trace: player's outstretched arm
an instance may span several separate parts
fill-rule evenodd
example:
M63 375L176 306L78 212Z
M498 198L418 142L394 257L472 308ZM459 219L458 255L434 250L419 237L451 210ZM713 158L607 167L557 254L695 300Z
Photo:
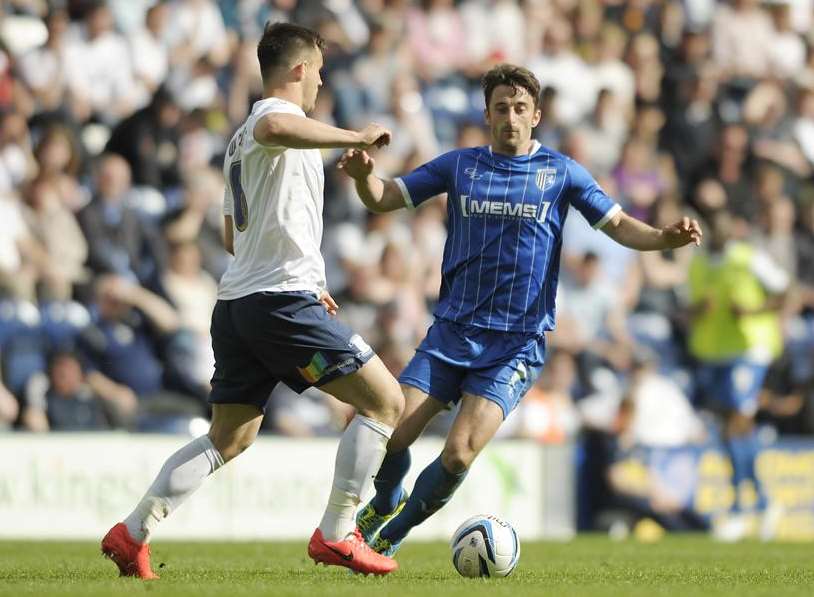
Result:
M696 220L685 217L673 224L659 228L652 227L647 224L620 211L614 216L602 227L602 231L615 241L629 248L642 251L662 250L681 247L691 243L700 245L702 237L702 232L699 224Z
M376 161L364 150L352 149L345 152L338 164L338 168L354 179L356 190L363 204L371 211L381 213L397 210L405 207L404 195L393 180L384 181L372 173Z
M351 148L366 149L373 146L380 147L389 144L391 134L389 130L373 122L360 131L355 131L337 128L317 120L295 114L274 112L260 118L254 128L253 134L256 141L262 145L284 147L298 149L327 148Z

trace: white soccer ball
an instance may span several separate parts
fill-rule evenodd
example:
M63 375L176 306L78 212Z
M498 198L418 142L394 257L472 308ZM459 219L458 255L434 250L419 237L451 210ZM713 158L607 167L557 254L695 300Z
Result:
M479 515L468 519L454 532L451 543L453 565L463 577L505 577L513 571L518 561L520 553L520 545L515 531L509 523L491 515Z

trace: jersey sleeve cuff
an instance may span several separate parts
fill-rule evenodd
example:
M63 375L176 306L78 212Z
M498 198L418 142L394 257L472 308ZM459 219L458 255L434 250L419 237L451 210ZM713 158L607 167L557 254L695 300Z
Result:
M224 193L223 203L222 208L222 214L225 216L233 216L233 205L231 201L230 202L229 192L227 188Z
M613 205L597 223L593 225L593 228L598 230L605 226L614 216L622 210L621 206L618 203Z
M401 178L394 178L393 180L401 192L406 207L411 210L415 209L415 206L411 198L409 191Z

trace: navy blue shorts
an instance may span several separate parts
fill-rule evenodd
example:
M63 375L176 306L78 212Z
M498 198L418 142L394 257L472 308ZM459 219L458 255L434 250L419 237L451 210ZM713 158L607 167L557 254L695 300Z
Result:
M329 316L325 307L310 292L260 292L239 299L218 301L212 314L211 333L215 362L215 368L209 402L219 404L253 404L264 410L270 394L279 381L299 393L312 386L320 386L339 377L355 372L375 354L359 335L353 333L348 327Z
M416 388L438 400L451 406L459 401L464 392L488 399L501 407L504 418L509 415L542 372L545 353L545 338L542 334L505 332L481 328L438 318L433 324L411 360L400 375L399 382Z

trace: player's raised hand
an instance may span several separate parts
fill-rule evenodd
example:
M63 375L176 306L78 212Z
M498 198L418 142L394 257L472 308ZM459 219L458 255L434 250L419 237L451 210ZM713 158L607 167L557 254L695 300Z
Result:
M350 149L343 154L338 163L337 168L344 171L349 177L359 180L363 180L372 173L375 165L375 161L365 150Z
M360 133L361 139L357 147L359 149L368 149L372 147L382 147L388 145L390 142L392 134L390 130L376 123L370 123Z
M696 246L700 246L703 234L700 226L697 220L684 217L681 220L663 228L664 237L667 248L676 248L684 246L690 243L695 243Z

